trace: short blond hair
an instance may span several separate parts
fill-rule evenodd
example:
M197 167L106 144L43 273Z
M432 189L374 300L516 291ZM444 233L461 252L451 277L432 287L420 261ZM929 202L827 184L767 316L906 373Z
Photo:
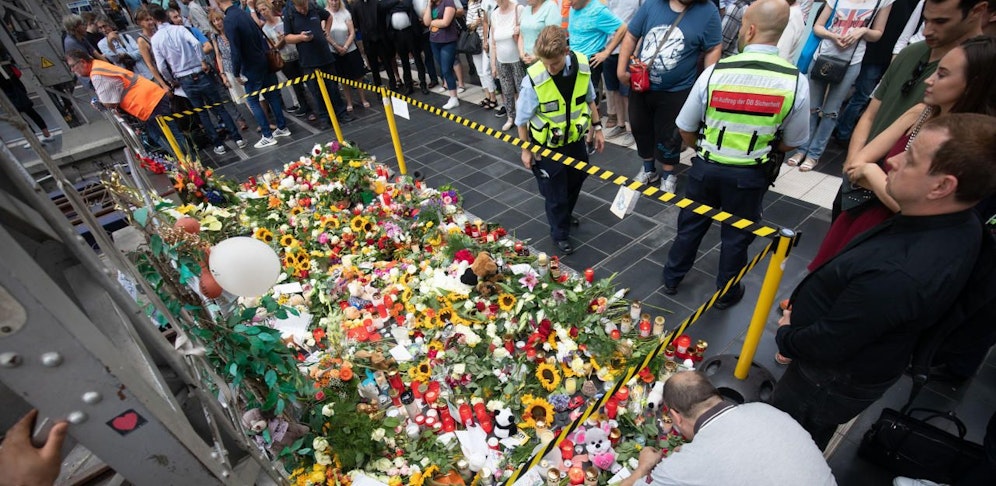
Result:
M539 58L550 59L565 55L568 49L567 34L565 30L561 27L556 25L551 25L542 29L536 40L534 47L534 52Z

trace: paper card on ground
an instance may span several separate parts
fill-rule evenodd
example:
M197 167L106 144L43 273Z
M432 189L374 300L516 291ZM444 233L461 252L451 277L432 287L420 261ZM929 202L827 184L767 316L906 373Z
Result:
M352 480L352 485L355 486L389 486L384 483L363 474L359 472Z
M631 475L631 473L628 468L624 467L618 471L613 477L609 479L608 484L613 484L618 483L625 479Z
M280 331L282 338L293 337L298 343L303 343L311 334L308 330L312 319L312 315L306 312L302 312L297 316L289 314L286 319L276 319L272 327Z
M522 263L524 264L514 264L509 267L512 271L514 275L521 275L526 273L532 270L532 266L529 264Z
M414 358L410 353L403 345L398 345L390 349L390 353L393 358L398 362L408 362L413 360Z
M407 102L397 98L391 96L392 107L395 115L410 120L410 116Z
M300 282L292 282L290 283L276 285L273 287L273 291L274 295L289 294L300 293L304 291Z
M634 211L640 195L634 190L624 187L620 187L609 210L615 215L621 219Z

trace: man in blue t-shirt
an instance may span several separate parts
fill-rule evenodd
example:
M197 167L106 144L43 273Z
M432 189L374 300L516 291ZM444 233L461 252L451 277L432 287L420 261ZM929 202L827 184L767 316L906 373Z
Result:
M571 4L568 27L570 47L572 51L583 54L588 57L591 70L591 79L596 91L599 89L602 76L602 64L612 53L622 40L626 31L626 25L606 7L600 0L574 0Z
M630 22L619 55L620 61L635 55L649 67L650 90L643 92L631 91L629 107L630 123L638 154L643 162L643 168L635 180L649 185L661 180L661 189L667 192L675 193L677 180L673 172L680 159L681 140L674 122L697 77L699 57L704 53L705 66L710 66L719 60L722 47L721 21L716 5L709 0L670 0L666 2L645 2ZM627 62L618 62L617 73L621 83L629 83L630 77ZM666 40L666 44L660 45L671 26L684 11L684 15ZM663 164L663 174L656 171L655 160ZM638 42L641 50L636 52Z
M299 55L302 69L308 74L319 71L332 75L336 75L334 64L335 59L327 38L327 31L323 25L331 22L331 15L329 11L305 0L293 0L286 5L283 16L285 37L287 43L296 45ZM350 122L354 120L353 116L347 113L345 104L340 96L338 83L325 79L320 80L316 78L308 83L316 100L320 101L316 103L322 130L332 126L326 121L328 115L318 83L324 81L337 120L341 122Z

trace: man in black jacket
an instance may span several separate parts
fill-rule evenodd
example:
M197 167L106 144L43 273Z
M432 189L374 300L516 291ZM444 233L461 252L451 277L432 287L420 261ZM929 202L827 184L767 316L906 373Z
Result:
M793 360L773 392L772 404L793 416L810 433L821 450L825 448L838 425L847 422L883 395L904 373L919 335L926 329L936 324L962 291L976 263L982 239L982 225L971 209L975 204L996 192L996 173L991 171L991 161L996 160L996 118L973 114L957 114L933 119L924 125L908 151L891 158L886 191L900 204L900 214L855 238L841 253L806 277L793 292L790 311L783 313L775 339L780 353Z
M296 44L302 69L307 73L319 71L332 75L336 74L334 66L335 59L327 38L324 24L331 23L331 15L327 9L321 8L308 0L293 0L285 6L283 18L286 43ZM336 117L341 122L349 122L355 119L348 113L341 97L338 83L323 78L309 81L309 86L315 99L322 129L329 129L328 111L317 83L324 82Z
M219 0L218 4L225 14L224 29L230 44L233 68L235 76L244 76L247 80L244 87L247 93L253 93L261 89L277 84L276 75L270 71L265 57L269 47L262 31L248 13L232 4L232 0ZM272 109L278 130L272 130L257 96L249 96L246 100L262 132L262 137L253 147L260 148L276 145L276 138L290 136L290 132L287 128L283 110L283 102L279 91L270 91L263 95Z
M376 0L359 0L354 3L353 13L355 24L362 34L364 48L375 86L381 86L380 70L383 68L387 73L389 81L389 88L393 90L398 86L394 68L390 63L393 62L395 52L386 34L387 24L387 2Z
M426 79L426 67L423 61L420 38L418 33L421 22L415 13L412 0L385 0L385 8L387 12L385 27L385 34L390 43L396 50L402 62L402 74L406 85L403 94L410 95L414 92L409 57L413 53L419 78L422 94L428 94Z

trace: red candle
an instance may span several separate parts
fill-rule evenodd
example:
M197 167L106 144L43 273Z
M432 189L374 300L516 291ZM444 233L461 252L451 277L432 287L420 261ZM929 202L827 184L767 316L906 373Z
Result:
M615 419L617 415L618 409L618 402L614 398L610 398L605 405L605 412L609 419Z
M688 336L683 334L675 338L674 342L676 350L675 351L676 356L682 359L688 358L688 349L691 344L691 338Z
M387 374L388 381L391 387L396 390L400 393L405 390L404 384L400 375L396 370L392 370Z
M625 402L628 398L629 394L629 390L627 386L623 386L614 396L613 398L620 402Z
M589 283L592 283L594 279L594 270L591 268L587 268L584 272L584 276L585 280Z
M569 460L573 458L574 454L574 443L568 439L564 439L560 444L562 459Z
M442 422L442 428L444 432L451 432L455 431L455 421L451 416L447 415L443 417Z
M610 333L610 337L614 340L618 340L621 339L621 332L617 329L613 329Z
M640 336L645 338L650 336L652 330L652 326L650 322L646 320L641 320L639 327L640 331Z
M390 195L387 191L382 194L383 201L385 206L389 206L392 204L392 200Z
M522 253L524 246L522 242L520 241L516 241L514 245L514 250L518 255L518 253Z
M437 400L439 396L439 391L435 390L430 387L423 395L424 401L429 404L434 404Z
M568 475L570 483L573 486L580 485L584 483L585 478L585 474L582 468L576 466L572 467L568 470Z
M381 319L385 319L388 317L388 313L387 306L384 304L380 304L376 306L376 308Z
M473 413L470 405L462 400L458 400L458 408L461 421L464 426L470 426L473 422Z

